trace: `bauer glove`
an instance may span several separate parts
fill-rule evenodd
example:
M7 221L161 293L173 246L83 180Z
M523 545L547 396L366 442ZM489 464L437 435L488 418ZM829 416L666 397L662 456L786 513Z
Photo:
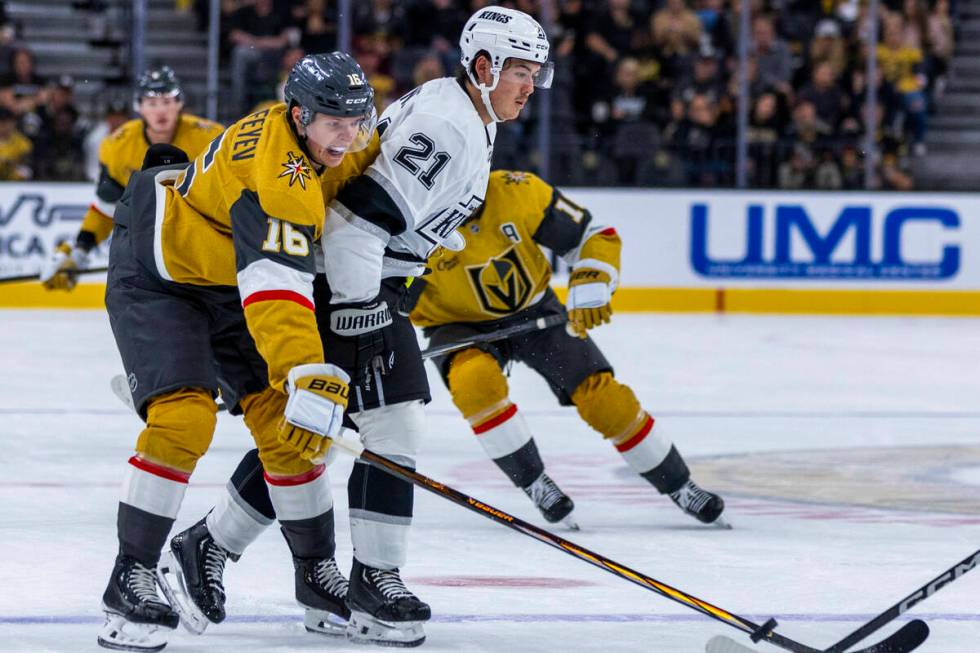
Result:
M286 385L289 397L284 411L284 417L280 424L279 440L297 451L301 458L316 463L322 461L332 443L331 439L339 433L342 426L344 410L347 408L350 378L343 370L331 364L308 364L294 367L289 372Z
M55 250L51 257L43 263L39 275L39 280L47 290L72 290L77 283L77 277L78 271L85 268L88 260L88 253L83 250L64 241Z
M566 307L568 314L568 329L571 334L580 338L585 338L588 330L610 321L612 311L610 303L611 299L611 278L607 272L591 268L582 268L571 272Z

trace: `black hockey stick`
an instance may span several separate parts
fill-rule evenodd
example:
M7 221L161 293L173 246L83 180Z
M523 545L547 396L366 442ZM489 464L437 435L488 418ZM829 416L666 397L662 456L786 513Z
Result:
M464 349L476 344L501 340L513 336L539 330L543 330L564 324L568 318L563 315L552 315L494 331L476 335L454 342L428 348L421 352L422 358L426 359Z
M466 339L433 347L422 351L421 355L423 359L456 351L469 347L475 344L500 340L513 336L538 330L543 330L564 324L568 319L562 315L553 315L483 334L476 335ZM113 377L110 381L110 387L119 400L126 404L131 409L135 409L125 375L120 374ZM218 402L218 412L227 410L226 404Z
M363 460L385 469L395 476L429 491L505 526L687 607L748 634L756 641L763 639L769 643L795 653L824 653L819 650L802 644L773 631L777 624L772 618L762 626L634 570L502 511L366 449L357 441L339 437L334 440L334 445ZM907 653L918 647L928 637L928 627L922 620L913 620L877 645L853 653ZM726 640L730 643L745 649L731 640ZM741 649L731 649L735 653Z
M36 273L35 274L23 275L8 277L4 277L0 278L0 283L11 283L31 281L35 281L40 279L40 274ZM99 267L81 270L77 270L73 273L77 275L92 273L102 273L107 272L108 268L106 267Z
M842 653L909 610L917 604L960 577L980 565L980 549L960 562L954 565L895 604L830 647L820 653ZM725 637L719 636L710 641L706 653L737 653L750 652L751 650ZM865 650L879 651L873 647ZM880 649L884 653L888 649Z

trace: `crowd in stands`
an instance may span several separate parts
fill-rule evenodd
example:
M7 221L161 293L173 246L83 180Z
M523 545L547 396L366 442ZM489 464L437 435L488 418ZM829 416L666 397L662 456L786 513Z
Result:
M867 1L846 0L507 0L500 2L542 18L542 2L549 2L556 79L550 94L551 178L561 184L721 187L734 185L740 10L751 3L751 47L746 80L750 95L748 141L750 186L792 189L864 189L863 150L866 126ZM929 117L942 93L953 48L952 0L880 0L877 49L878 78L871 83L878 107L871 126L879 144L878 187L907 190L915 185L908 170L910 158L924 154ZM31 51L18 44L11 29L0 28L0 179L85 179L86 148L91 150L93 136L72 105L71 79L41 80L34 72ZM231 71L231 93L222 98L224 116L238 116L280 95L285 73L305 53L336 49L339 29L336 0L221 0L222 65ZM352 3L352 51L374 86L379 110L419 83L455 73L459 58L457 39L465 19L486 0L358 0ZM518 122L500 125L494 166L536 169L541 162L536 147L540 113L534 103ZM208 0L181 0L178 5L196 12L199 29L207 30ZM97 133L126 116L115 105Z

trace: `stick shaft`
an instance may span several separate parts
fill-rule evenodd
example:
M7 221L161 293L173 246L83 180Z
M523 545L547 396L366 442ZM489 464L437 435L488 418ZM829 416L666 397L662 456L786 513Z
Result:
M826 653L842 653L854 645L910 609L918 603L953 581L957 579L980 564L980 549L960 562L946 570L928 583L922 586L826 650Z
M39 280L41 274L35 273L36 274L23 275L0 278L0 283L12 283ZM101 273L107 271L108 267L100 267L76 271L75 274Z
M494 507L368 450L363 450L358 457L385 469L394 475L492 520L559 550L714 619L727 624L743 632L749 633L760 628L757 624L643 574L502 511ZM805 647L798 647L789 649L806 653L816 650ZM783 638L773 633L773 637Z
M534 331L546 329L563 324L568 320L564 315L553 315L532 321L521 323L492 332L473 336L457 342L448 343L432 347L421 352L421 357L425 359L450 353L473 346L480 343L491 342Z

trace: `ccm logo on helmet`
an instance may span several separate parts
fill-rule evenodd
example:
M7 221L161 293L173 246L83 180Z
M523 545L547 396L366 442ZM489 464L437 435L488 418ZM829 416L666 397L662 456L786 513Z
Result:
M478 18L483 19L491 20L502 23L507 23L511 20L512 16L507 15L491 10L486 10L479 15Z

